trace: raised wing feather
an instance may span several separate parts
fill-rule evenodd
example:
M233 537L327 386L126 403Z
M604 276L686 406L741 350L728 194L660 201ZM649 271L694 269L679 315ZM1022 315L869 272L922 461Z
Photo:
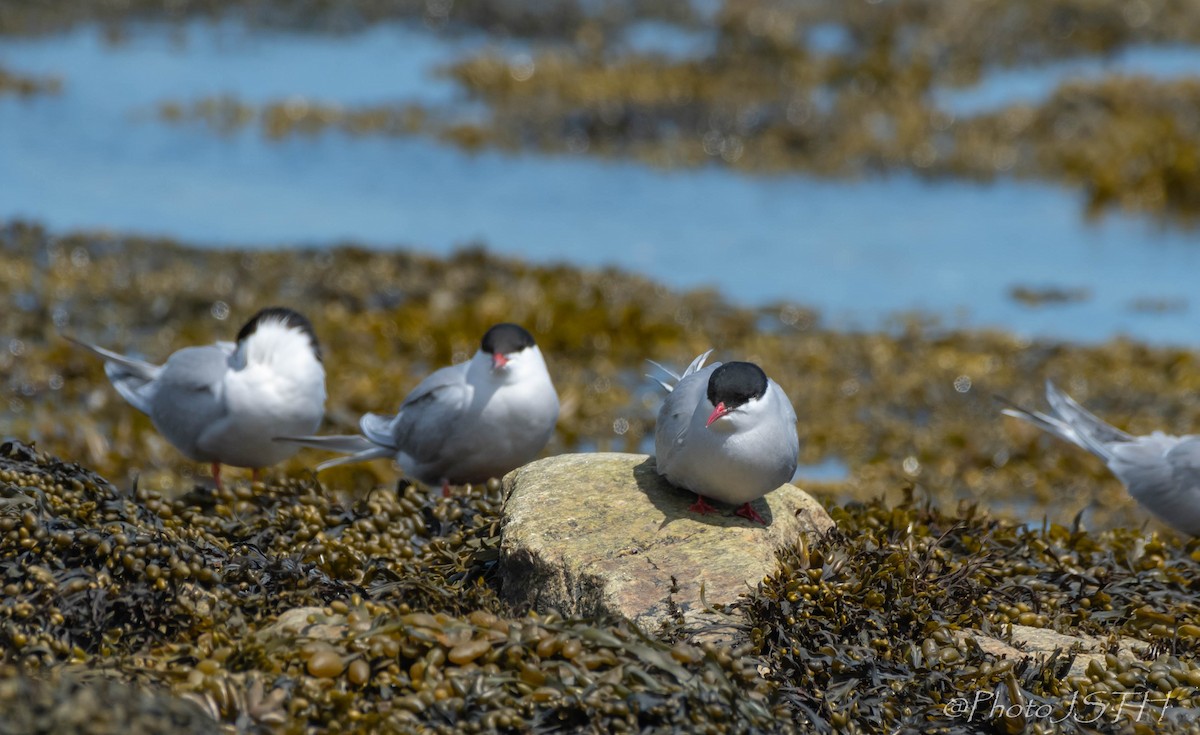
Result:
M163 367L115 353L115 352L65 336L68 341L87 350L105 361L105 372L113 386L128 403L144 413L150 414L154 390L154 382Z
M672 383L648 374L645 376L651 378L668 392L673 391L678 382L683 378L695 373L702 368L705 361L713 350L711 349L696 357L681 375L653 360L646 360L650 363L670 377L674 382ZM719 363L714 363L713 367L721 365Z

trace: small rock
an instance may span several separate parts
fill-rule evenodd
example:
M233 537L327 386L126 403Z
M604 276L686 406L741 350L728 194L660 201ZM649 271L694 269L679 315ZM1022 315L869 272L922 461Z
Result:
M290 639L298 637L321 640L340 640L348 629L345 616L338 614L326 614L325 608L313 606L288 609L280 614L275 621L259 630L255 635L262 640L277 638Z
M651 633L672 614L672 601L689 623L707 623L715 618L705 614L700 591L711 606L730 603L776 569L775 550L782 545L795 543L802 533L819 534L833 527L833 521L817 501L793 485L785 485L754 504L769 524L763 526L733 514L733 507L723 507L720 515L699 516L686 510L696 496L672 486L657 474L652 456L616 453L560 455L529 464L504 477L507 499L502 518L501 565L502 592L510 601L577 617L613 612L627 617Z
M1083 634L1067 635L1049 629L1013 624L1011 628L1011 642L976 632L969 634L983 650L998 657L1008 657L1024 659L1034 658L1043 659L1058 651L1075 654L1075 658L1066 676L1082 675L1092 660L1098 659L1103 665L1106 653L1110 652L1111 646L1108 640ZM1132 661L1149 649L1149 644L1131 637L1122 637L1117 640L1116 656L1120 659Z

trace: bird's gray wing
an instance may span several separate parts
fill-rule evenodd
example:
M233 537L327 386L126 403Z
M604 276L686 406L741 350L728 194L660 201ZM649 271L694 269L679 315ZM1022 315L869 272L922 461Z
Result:
M359 423L362 436L375 445L389 448L395 450L395 438L393 432L393 425L396 420L396 416L371 413L367 413L362 416Z
M469 402L469 392L465 384L466 364L443 368L426 377L405 399L397 415L366 413L359 419L361 435L316 436L299 437L285 436L274 440L325 450L344 453L348 456L328 460L316 466L318 471L336 466L403 454L421 461L439 448L445 431L435 431L437 427L450 423L448 419L459 403ZM460 393L466 393L465 402Z
M1177 437L1156 432L1150 435L1133 437L1131 441L1108 445L1111 455L1109 466L1137 501L1168 524L1191 535L1200 535L1200 436Z
M150 415L159 431L187 455L203 451L204 433L228 413L224 392L224 379L230 368L230 351L220 344L182 349L173 353L163 366L156 381L155 393L150 406Z
M105 372L110 381L119 394L131 405L143 413L150 414L156 380L163 368L157 365L125 356L97 346L86 343L64 335L67 340L105 360Z
M440 458L440 452L448 434L454 429L472 400L473 390L466 380L467 364L463 363L441 369L426 377L405 399L398 413L385 425L393 447L419 463L437 462ZM362 428L375 434L386 428L380 420L364 418Z
M704 396L710 374L720 363L712 365L697 372L691 370L697 364L695 361L686 373L664 400L657 418L655 436L656 467L659 474L667 473L680 456L687 439L687 433L698 404Z

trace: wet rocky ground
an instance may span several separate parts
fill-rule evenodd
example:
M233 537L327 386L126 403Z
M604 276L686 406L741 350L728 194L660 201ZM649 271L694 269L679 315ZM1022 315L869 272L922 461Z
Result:
M349 247L282 252L194 250L180 244L99 233L50 235L35 225L11 221L0 230L0 291L8 295L0 321L1 435L15 439L0 452L0 650L7 701L38 701L37 717L68 717L80 698L119 698L128 719L178 717L181 725L239 731L367 731L385 724L402 730L547 732L560 730L755 731L915 728L971 733L983 727L1155 732L1190 717L1200 677L1196 598L1200 547L1148 521L1095 459L999 416L993 393L1034 404L1044 376L1054 377L1103 415L1132 430L1194 429L1197 364L1192 353L1121 341L1095 346L1021 342L1000 334L954 332L909 320L886 333L835 333L822 330L820 316L788 303L756 310L734 307L710 292L676 293L626 272L531 266L468 250L446 259ZM505 318L527 324L539 338L564 403L558 436L548 451L638 448L651 430L658 396L643 374L647 356L678 366L705 348L757 361L785 388L797 408L805 462L838 456L850 470L845 480L806 485L829 507L839 531L780 553L778 570L728 610L733 647L704 647L672 623L650 638L616 619L565 620L504 604L495 569L501 501L498 485L458 489L448 498L407 483L386 461L313 476L314 457L303 453L254 486L243 473L221 493L109 389L98 364L60 338L66 333L157 359L184 344L230 337L243 316L270 302L297 305L311 317L325 349L331 398L326 430L344 430L364 410L391 409L428 369L468 356L486 325ZM1112 640L1131 637L1149 644L1138 659L1117 658L1071 674L1071 654L1017 663L963 642L955 632L971 628L1004 640L1010 623ZM331 639L271 628L277 615L311 606L308 623L336 622L345 633ZM958 711L977 691L1010 705L1002 714Z

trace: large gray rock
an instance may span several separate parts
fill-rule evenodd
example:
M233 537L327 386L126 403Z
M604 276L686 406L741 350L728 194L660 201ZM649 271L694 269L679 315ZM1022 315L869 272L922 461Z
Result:
M797 543L802 533L822 533L834 525L822 506L800 489L787 484L754 504L768 523L764 526L732 514L733 508L722 507L722 515L699 516L686 510L696 497L669 484L657 474L652 456L614 453L559 455L530 464L504 477L507 501L504 509L501 548L502 593L511 601L544 610L554 609L568 616L584 616L607 612L624 615L651 632L671 613L672 602L690 622L704 623L715 619L705 614L700 591L710 605L729 603L776 569L775 550L781 545Z

